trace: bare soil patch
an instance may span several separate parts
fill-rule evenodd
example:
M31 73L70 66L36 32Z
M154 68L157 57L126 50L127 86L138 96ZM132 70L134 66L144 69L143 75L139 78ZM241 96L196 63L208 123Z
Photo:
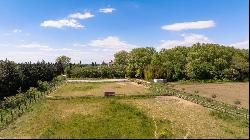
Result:
M173 83L173 88L190 93L199 95L210 98L215 95L217 97L213 98L213 99L224 102L230 104L235 105L235 101L240 101L240 105L239 103L238 106L243 107L248 109L249 107L249 82L243 83L214 83L194 84L179 84Z

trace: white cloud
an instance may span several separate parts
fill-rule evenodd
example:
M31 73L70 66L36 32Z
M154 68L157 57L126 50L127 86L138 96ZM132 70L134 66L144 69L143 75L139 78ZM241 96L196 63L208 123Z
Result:
M205 21L200 21L190 22L176 23L168 25L165 25L161 27L164 30L178 31L182 30L195 29L201 29L210 28L215 26L215 22L212 20L209 20Z
M245 49L249 49L249 39L247 39L240 42L238 42L231 44L229 45L232 46L236 48Z
M61 28L65 26L65 27L80 28L84 28L84 26L82 25L77 21L73 19L63 19L59 20L49 20L42 22L44 23L39 24L44 27L48 27Z
M72 18L81 19L85 19L94 17L94 15L89 12L84 12L86 13L81 14L83 13L78 13L70 14L69 17Z
M68 48L53 48L46 45L44 45L37 43L31 43L29 44L25 44L17 45L17 48L23 48L36 50L43 51L53 52L54 51L77 51L79 50L75 50Z
M109 36L103 39L92 40L88 45L91 46L96 47L100 47L112 49L117 49L121 50L122 49L127 49L125 50L129 49L138 47L138 46L127 43L126 42L119 39L118 37L114 36Z
M159 46L156 48L166 48L168 49L173 48L177 46L192 46L194 44L199 42L200 43L211 43L212 41L207 37L203 35L197 34L184 34L180 35L185 39L181 40L161 40L161 42Z
M15 29L11 32L16 33L21 33L23 31L20 29Z
M111 13L115 10L117 9L114 8L103 8L99 9L99 12L104 13Z

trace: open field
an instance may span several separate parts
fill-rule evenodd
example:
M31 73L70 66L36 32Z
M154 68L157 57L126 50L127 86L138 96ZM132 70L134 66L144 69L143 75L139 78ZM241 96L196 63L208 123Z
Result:
M233 118L224 114L218 113L188 101L176 97L168 96L147 96L133 97L128 95L146 95L150 91L144 87L127 82L121 83L67 83L50 96L54 96L54 99L49 99L39 104L33 105L33 111L26 113L11 124L5 129L0 132L0 138L248 138L248 126L247 122ZM103 97L103 90L114 90L118 93L123 93L128 96L113 97L107 98ZM76 98L67 98L61 99L57 96L64 97L68 97L72 96ZM95 95L93 96L86 96L84 95Z
M236 105L241 106L239 107L249 108L249 82L239 83L234 82L236 83L203 83L197 84L199 83L188 84L184 84L172 83L169 85L173 85L173 88L190 93L195 94L197 94L205 97L212 98L212 96L217 96L214 98L213 99L224 102L229 104ZM241 104L234 103L237 101L241 102L239 103Z
M147 94L148 90L149 89L145 89L142 85L138 85L134 83L128 82L122 82L108 83L110 82L101 83L97 82L99 83L68 83L64 86L56 91L52 96L94 96L104 96L104 91L113 91L117 93L115 94L128 95L140 95Z

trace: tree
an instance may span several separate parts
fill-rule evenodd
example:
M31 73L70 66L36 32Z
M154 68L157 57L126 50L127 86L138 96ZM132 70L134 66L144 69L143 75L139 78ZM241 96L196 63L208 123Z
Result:
M65 69L70 62L71 60L71 58L64 55L62 56L60 56L56 58L56 63L61 63L63 67L64 71L63 69L63 75L65 73Z
M56 62L61 62L64 66L69 64L71 60L71 58L64 55L62 56L60 56L56 58Z
M101 64L102 65L106 65L108 64L103 61Z
M18 91L17 90L21 85L21 74L17 66L14 62L6 60L4 61L0 60L0 97L9 96L14 93Z
M128 55L129 53L123 50L121 51L120 51L114 54L114 59L115 57L114 61L114 65L119 66L117 65L122 66L126 66L127 62L126 60L128 59Z
M189 48L181 46L177 46L177 47L170 49L162 49L159 53L158 68L160 64L161 68L164 68L159 71L160 72L165 69L165 72L163 73L169 81L173 80L174 81L184 78L185 78L185 71L184 71L186 63L187 63L186 59L188 50Z
M129 75L131 77L144 78L144 70L148 64L149 65L151 63L152 57L156 51L154 48L150 47L145 47L147 48L139 48L131 49L133 50L129 53L127 70L127 75Z

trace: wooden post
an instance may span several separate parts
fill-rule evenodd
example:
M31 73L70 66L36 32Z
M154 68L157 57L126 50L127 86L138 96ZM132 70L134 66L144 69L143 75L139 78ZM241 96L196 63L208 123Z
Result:
M3 115L1 111L1 123L3 123Z
M12 109L11 111L11 121L13 121L14 120L13 111Z
M36 95L35 93L33 97L35 102L36 102Z

